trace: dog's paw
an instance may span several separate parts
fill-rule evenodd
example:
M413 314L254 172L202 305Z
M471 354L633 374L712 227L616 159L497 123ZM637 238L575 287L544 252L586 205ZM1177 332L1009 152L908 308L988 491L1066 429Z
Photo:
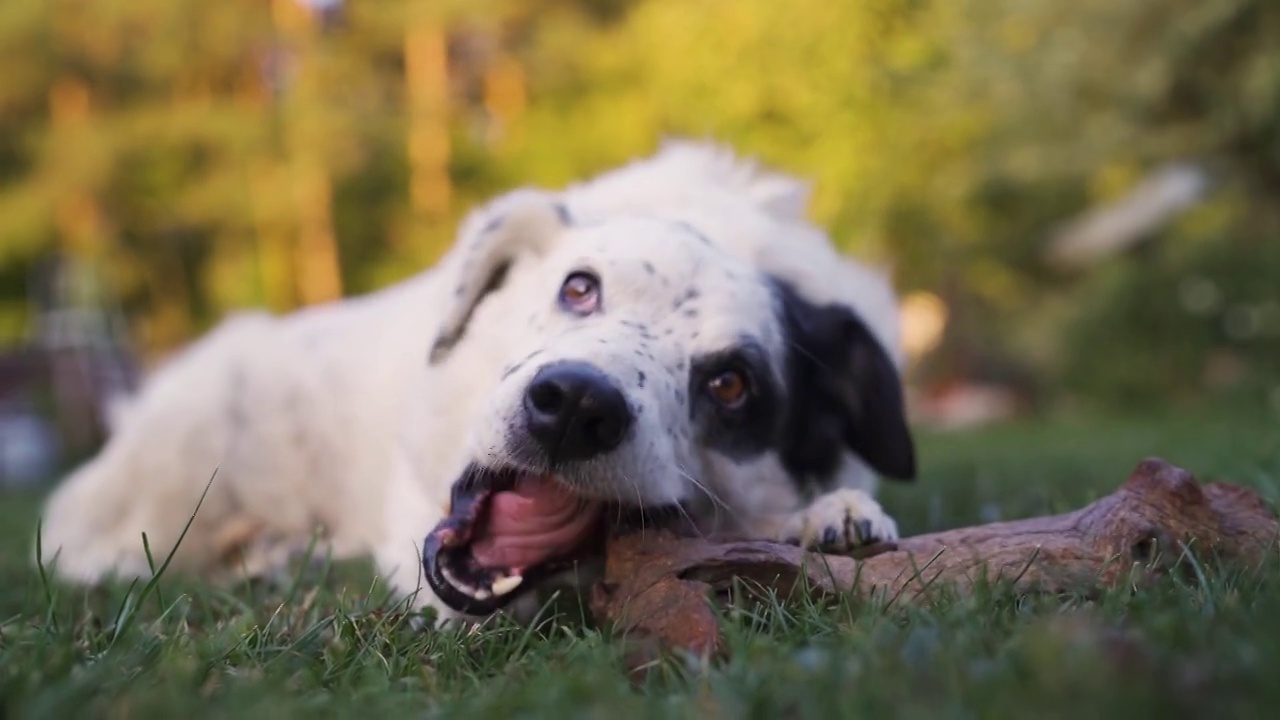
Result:
M878 502L863 490L841 489L819 497L810 506L796 513L782 526L780 541L827 553L844 553L874 543L898 540L897 522L888 516Z

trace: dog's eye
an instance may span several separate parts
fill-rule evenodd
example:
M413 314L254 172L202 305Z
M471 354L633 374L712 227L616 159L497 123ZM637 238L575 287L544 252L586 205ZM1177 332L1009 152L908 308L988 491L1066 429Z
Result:
M559 305L566 311L582 316L591 315L599 309L600 301L600 284L598 278L588 272L574 272L567 277L561 287L559 295Z
M713 398L723 406L731 409L739 407L746 401L748 393L748 382L741 372L734 370L727 370L716 375L709 380L707 386Z

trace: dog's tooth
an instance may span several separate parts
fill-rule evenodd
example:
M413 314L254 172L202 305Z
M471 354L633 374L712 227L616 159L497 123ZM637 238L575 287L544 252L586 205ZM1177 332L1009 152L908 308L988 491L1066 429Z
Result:
M473 586L461 580L452 574L447 568L441 567L441 572L445 580L447 581L457 589L471 596L476 597L479 591Z
M493 582L491 586L494 595L500 596L508 594L520 586L523 580L523 576L518 575L500 577Z
M441 566L440 571L445 580L456 587L459 587L463 584L449 571L447 567Z
M489 590L475 587L475 586L462 582L446 574L445 578L459 591L477 600L488 600L493 594Z

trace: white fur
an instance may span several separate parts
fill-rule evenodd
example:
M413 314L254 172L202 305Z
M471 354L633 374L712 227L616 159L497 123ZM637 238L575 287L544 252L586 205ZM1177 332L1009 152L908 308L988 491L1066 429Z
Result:
M102 452L66 478L46 506L42 539L46 562L56 553L58 576L80 582L149 574L141 537L145 531L154 554L161 558L176 541L207 485L209 491L174 560L179 568L215 576L268 570L319 533L338 558L372 552L382 573L403 593L420 590L418 604L438 604L420 580L421 539L447 511L451 486L468 462L510 462L520 449L507 444L520 393L538 367L557 358L588 360L610 371L640 412L632 439L603 461L578 468L567 476L584 493L656 503L679 500L704 503L698 521L709 531L725 529L783 538L800 528L806 536L866 519L886 537L897 530L871 498L875 478L857 458L847 454L838 486L843 487L806 509L772 454L744 464L702 451L692 439L688 408L678 400L689 354L715 350L749 333L773 356L783 351L760 271L790 280L812 302L840 302L856 310L896 360L899 356L896 301L886 276L840 256L823 233L802 218L809 188L791 177L765 172L715 146L677 142L649 158L556 193L523 189L497 199L462 222L457 246L435 267L381 292L280 317L249 313L228 320L154 374ZM606 314L578 323L557 312L552 300L565 274L586 262L603 275ZM505 284L468 314L481 275L505 258L513 261ZM698 289L696 321L670 310L688 288ZM567 228L551 221L549 202L563 203L573 220Z

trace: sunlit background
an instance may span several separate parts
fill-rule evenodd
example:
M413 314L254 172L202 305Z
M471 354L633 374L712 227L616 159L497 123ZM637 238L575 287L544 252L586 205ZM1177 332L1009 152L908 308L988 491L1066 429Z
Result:
M1228 403L1280 415L1280 5L1273 0L553 0L544 2L364 0L6 0L0 3L0 484L39 479L97 446L110 422L113 397L134 387L145 370L237 308L263 305L279 312L364 292L413 274L440 256L464 211L496 193L522 184L562 185L650 152L669 134L715 139L816 182L812 214L847 252L890 266L904 297L912 415L919 425L949 428L1062 413L1190 412L1201 403Z

